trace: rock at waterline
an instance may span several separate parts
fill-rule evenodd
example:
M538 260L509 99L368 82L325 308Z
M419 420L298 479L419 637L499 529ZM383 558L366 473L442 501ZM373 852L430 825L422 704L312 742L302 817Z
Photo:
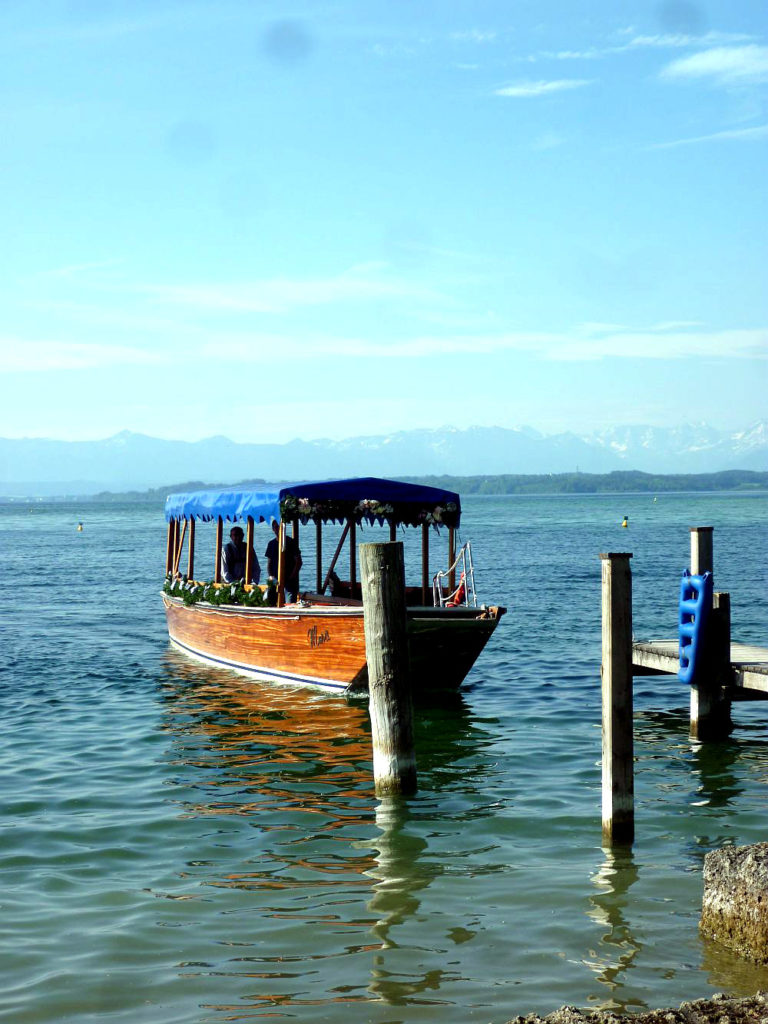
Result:
M703 934L716 940L744 957L759 963L768 963L768 841L743 847L725 847L706 855L704 863L704 891L700 929Z
M741 998L731 998L718 993L707 999L703 999L682 1003L678 1009L660 1009L637 1014L622 1014L609 1011L591 1011L583 1012L573 1007L563 1007L543 1018L534 1014L516 1017L508 1024L764 1024L768 1017L768 993L763 992L751 997Z

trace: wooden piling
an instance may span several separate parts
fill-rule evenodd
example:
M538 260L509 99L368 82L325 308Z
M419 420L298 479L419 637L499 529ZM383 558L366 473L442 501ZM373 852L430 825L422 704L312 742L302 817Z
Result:
M631 844L634 838L633 724L632 659L632 604L630 559L632 553L601 553L602 576L602 828L604 841L608 844Z
M390 794L412 794L417 788L416 766L414 749L412 698L410 688L406 620L404 558L402 542L366 543L360 546L360 572L364 613L364 624L369 684L369 704L372 734L374 782L377 795Z
M713 573L713 527L690 527L690 534L691 558L690 570L693 575L702 575L706 572Z
M690 687L690 738L701 740L712 740L726 737L732 729L731 702L724 695L724 686L729 682L730 664L730 594L723 592L715 592L702 654L703 668L697 674L696 684ZM690 527L690 572L695 575L702 575L707 572L714 573L713 526Z
M731 681L730 639L731 627L730 594L726 592L715 592L703 653L704 665L695 685L690 687L690 737L701 741L722 739L732 731L731 702L725 690Z

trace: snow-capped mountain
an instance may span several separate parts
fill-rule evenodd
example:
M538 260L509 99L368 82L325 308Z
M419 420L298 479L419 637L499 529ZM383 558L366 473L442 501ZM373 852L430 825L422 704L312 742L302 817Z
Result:
M194 442L168 441L126 431L102 441L72 442L41 439L0 439L0 494L21 496L95 493L104 490L140 490L193 480L224 483L255 478L272 481L367 475L380 476L533 474L571 472L605 473L620 469L660 473L707 473L735 469L764 471L768 469L768 421L734 432L723 432L702 423L670 428L646 426L619 426L582 436L570 432L547 436L527 427L511 429L495 427L449 428L404 431L385 436L363 436L340 440L291 440L284 444L236 443L222 436Z

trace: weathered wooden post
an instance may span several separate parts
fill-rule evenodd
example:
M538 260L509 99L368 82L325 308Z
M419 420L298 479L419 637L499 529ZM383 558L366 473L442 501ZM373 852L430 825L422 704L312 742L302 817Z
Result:
M730 676L730 631L731 627L730 594L726 592L715 592L703 652L704 664L697 676L697 681L691 686L690 703L690 734L692 738L702 741L721 739L728 735L733 727L731 715L731 702L725 691Z
M372 733L374 782L377 795L414 793L417 787L413 732L413 715L409 676L406 618L403 542L366 543L360 546L360 572L364 613L364 624L369 685L369 705Z
M702 656L704 664L690 693L690 734L692 738L700 740L718 739L728 735L732 729L731 702L724 694L723 687L727 684L730 667L730 595L725 592L715 592ZM690 532L690 570L693 575L702 575L706 572L713 573L713 527L691 527Z
M693 575L702 575L706 572L713 573L713 527L690 527L691 560L690 570Z
M630 559L632 553L601 553L602 576L602 828L604 840L609 844L631 844L634 838L633 722L632 661L632 604Z

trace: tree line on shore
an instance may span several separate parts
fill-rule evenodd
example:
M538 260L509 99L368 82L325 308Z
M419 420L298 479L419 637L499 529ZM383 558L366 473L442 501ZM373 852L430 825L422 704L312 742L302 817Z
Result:
M580 472L532 475L513 474L464 476L438 475L401 478L406 481L457 491L462 495L522 495L689 492L718 491L747 491L768 489L768 472L730 470L703 474L654 474L637 471L616 471L606 474L593 474ZM192 481L140 491L102 492L92 496L89 500L104 502L164 502L168 494L209 489L268 489L280 487L281 483L269 483L262 479L251 479L232 483L210 483Z

